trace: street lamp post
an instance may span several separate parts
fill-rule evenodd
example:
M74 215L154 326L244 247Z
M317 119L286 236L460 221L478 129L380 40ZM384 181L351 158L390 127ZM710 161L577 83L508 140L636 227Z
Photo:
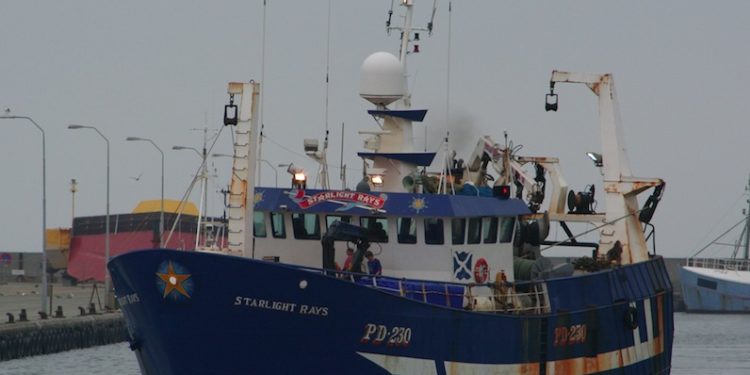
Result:
M105 296L105 309L114 308L114 294L112 293L111 282L111 278L107 267L110 257L110 142L96 127L72 124L68 125L68 129L91 129L97 132L106 142L106 195L105 234L105 262L104 266L105 274L104 280Z
M275 177L275 187L278 187L278 171L268 160L262 159L260 161L265 163L271 167L274 173Z
M162 150L150 139L146 138L134 137L127 137L126 140L129 141L145 141L150 143L158 150L161 155L161 195L160 214L159 237L160 241L159 242L160 247L165 247L163 242L164 238L164 186L164 154Z
M47 313L51 313L51 310L48 311L47 307L48 291L47 266L46 245L47 241L46 228L46 139L44 130L30 117L26 116L18 116L5 114L0 116L0 119L25 119L32 123L42 134L42 249L42 292L41 311Z

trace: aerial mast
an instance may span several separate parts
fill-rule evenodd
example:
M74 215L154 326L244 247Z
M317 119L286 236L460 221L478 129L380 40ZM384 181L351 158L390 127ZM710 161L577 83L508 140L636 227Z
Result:
M747 200L748 206L747 210L745 214L746 219L745 236L744 259L748 259L750 256L750 195ZM748 178L748 184L746 189L750 194L750 175Z

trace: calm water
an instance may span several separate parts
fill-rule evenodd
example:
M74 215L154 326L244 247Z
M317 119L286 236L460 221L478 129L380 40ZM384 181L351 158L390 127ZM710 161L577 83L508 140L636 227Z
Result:
M707 374L740 375L750 374L750 315L710 315L677 313L675 317L676 330L673 357L673 375L703 375ZM139 374L137 361L125 343L118 344L4 362L0 362L0 375L31 375L44 374L67 375L90 374L135 375Z

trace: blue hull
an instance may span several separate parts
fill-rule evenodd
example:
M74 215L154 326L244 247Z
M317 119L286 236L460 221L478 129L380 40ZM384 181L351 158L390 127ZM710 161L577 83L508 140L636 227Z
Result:
M696 268L689 268L681 267L680 272L680 278L682 286L682 294L687 311L694 312L739 313L750 313L750 284L730 280L725 277L717 277L711 273L719 271ZM733 273L736 271L725 271Z
M644 263L581 276L546 281L552 314L519 315L473 312L418 301L301 268L222 255L164 250L146 250L118 256L109 264L118 299L128 327L131 343L145 374L299 374L303 373L354 374L422 373L427 374L544 374L599 373L656 374L669 373L673 338L673 311L672 288L661 257Z

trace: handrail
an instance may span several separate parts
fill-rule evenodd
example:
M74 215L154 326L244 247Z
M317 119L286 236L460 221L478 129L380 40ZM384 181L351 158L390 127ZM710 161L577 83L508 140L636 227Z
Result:
M686 262L686 266L699 268L732 271L750 271L750 259L724 258L688 258Z
M504 282L477 284L465 284L450 282L440 282L408 279L383 276L376 276L346 272L327 271L329 275L365 286L425 303L472 311L496 313L527 314L542 314L550 312L546 282L522 282L516 283Z

